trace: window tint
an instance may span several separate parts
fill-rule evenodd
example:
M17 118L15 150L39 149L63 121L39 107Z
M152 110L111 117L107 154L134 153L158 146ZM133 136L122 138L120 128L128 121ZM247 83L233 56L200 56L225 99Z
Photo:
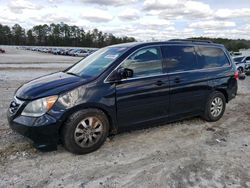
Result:
M168 72L174 72L183 71L192 70L196 68L196 59L195 54L194 47L190 46L167 46L164 48L164 52L166 57L166 64Z
M150 48L146 48L139 50L126 59L125 62L120 66L123 68L125 68L132 69L134 73L133 76L134 77L140 77L154 75L161 74L162 72L162 62L161 57L160 48L156 47L148 47Z
M199 46L197 51L199 68L209 68L220 67L227 66L230 64L227 57L226 56L223 50L219 48L209 47Z
M247 57L246 60L249 61L250 59L250 57Z

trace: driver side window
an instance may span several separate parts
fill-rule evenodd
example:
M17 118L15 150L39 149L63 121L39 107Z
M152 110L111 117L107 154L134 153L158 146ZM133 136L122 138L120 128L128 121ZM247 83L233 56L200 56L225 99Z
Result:
M162 74L163 71L162 66L162 60L161 56L160 47L146 47L148 48L144 48L137 51L131 55L125 60L121 66L121 68L125 68L133 70L133 78L140 77L155 75Z

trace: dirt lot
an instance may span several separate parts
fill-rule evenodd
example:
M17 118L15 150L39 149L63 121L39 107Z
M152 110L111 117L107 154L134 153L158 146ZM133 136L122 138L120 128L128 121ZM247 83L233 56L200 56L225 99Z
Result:
M33 148L29 140L11 131L8 126L6 118L6 111L16 88L26 81L42 75L62 69L79 60L79 58L49 55L3 47L7 50L7 54L0 54L0 161L0 187L181 187L250 187L250 76L244 81L239 81L239 95L229 103L222 119L214 123L209 123L197 118L169 124L163 126L121 134L109 139L98 151L87 155L77 156L69 153L60 146L56 152L41 153Z

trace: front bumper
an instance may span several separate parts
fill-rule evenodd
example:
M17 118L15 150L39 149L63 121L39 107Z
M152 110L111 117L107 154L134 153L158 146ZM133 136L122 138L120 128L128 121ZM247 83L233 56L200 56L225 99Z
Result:
M47 114L37 118L24 116L18 115L20 116L13 116L9 111L7 115L10 127L15 131L21 134L22 135L27 137L33 141L36 148L42 151L52 151L57 149L57 145L59 140L59 124L57 120L51 116Z

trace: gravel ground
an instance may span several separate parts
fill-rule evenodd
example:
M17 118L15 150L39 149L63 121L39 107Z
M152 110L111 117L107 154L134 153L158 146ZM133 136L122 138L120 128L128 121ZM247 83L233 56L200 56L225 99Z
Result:
M239 81L239 92L236 98L228 104L223 118L217 122L211 123L206 122L199 118L194 118L157 127L120 134L108 139L98 151L90 154L78 156L67 152L60 145L57 151L42 153L34 149L29 140L11 131L8 126L6 118L6 111L15 89L28 80L62 69L80 59L78 58L51 55L19 50L9 47L6 54L0 54L0 91L1 95L0 100L0 187L126 187L178 187L182 188L189 187L250 187L250 77L243 81Z

